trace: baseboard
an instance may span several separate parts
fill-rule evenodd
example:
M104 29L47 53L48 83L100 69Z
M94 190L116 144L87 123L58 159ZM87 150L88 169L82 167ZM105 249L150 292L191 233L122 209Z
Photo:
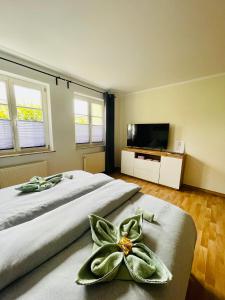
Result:
M181 189L183 187L190 190L193 190L205 192L216 196L223 197L225 198L225 194L214 191L209 190L194 186L185 184L182 184L180 188ZM122 173L119 171L121 171L120 167L115 167L115 171L114 172ZM167 188L169 188L168 186Z
M182 188L183 187L187 189L192 190L202 191L216 196L225 197L225 194L214 191L209 190L194 186L185 184L182 184Z

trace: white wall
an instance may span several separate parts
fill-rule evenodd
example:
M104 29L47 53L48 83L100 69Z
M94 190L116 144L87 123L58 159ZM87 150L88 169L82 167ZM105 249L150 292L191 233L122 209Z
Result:
M120 115L120 125L117 133L120 137L117 141L117 164L119 163L120 157L119 158L120 151L126 144L126 129L128 123L170 123L171 126L169 140L169 148L172 148L175 140L178 139L184 140L186 149L187 156L184 175L184 183L198 187L222 193L225 193L225 75L174 85L121 96L118 110Z
M70 84L70 89L67 89L65 82L59 80L59 85L56 87L55 79L28 69L0 60L0 70L9 72L50 84L50 94L52 118L53 138L54 147L55 153L37 154L20 156L4 158L0 158L0 167L41 160L48 160L49 172L51 174L67 170L78 169L83 169L83 161L82 157L83 153L97 152L102 150L102 147L98 147L85 149L77 149L75 143L73 104L74 92L78 92L97 97L102 99L102 94ZM1 55L10 59L16 59L11 56L4 53L0 53ZM43 68L37 67L45 71L47 71ZM16 60L23 63L23 60ZM52 73L57 74L57 72L51 71Z

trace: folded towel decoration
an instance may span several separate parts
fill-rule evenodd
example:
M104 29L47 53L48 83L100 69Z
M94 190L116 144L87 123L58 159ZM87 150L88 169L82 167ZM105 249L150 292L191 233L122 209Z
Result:
M30 181L14 189L21 191L22 193L39 192L51 188L61 181L63 176L63 174L58 174L50 176L46 177L43 177L35 176L30 179Z
M155 217L154 213L148 211L143 209L143 208L138 207L136 210L136 214L141 214L142 212L143 216L144 220L145 220L151 223L154 221L155 221Z
M64 177L68 179L73 179L74 175L73 177L73 174L65 174Z
M127 280L133 280L140 283L157 284L161 284L166 283L172 279L172 275L164 264L147 246L140 242L142 239L142 229L143 215L139 214L126 219L120 224L118 228L108 221L98 216L91 214L89 218L91 229L92 237L94 244L94 252L88 259L81 268L78 273L76 283L84 285L90 285L103 282L110 281L114 279Z

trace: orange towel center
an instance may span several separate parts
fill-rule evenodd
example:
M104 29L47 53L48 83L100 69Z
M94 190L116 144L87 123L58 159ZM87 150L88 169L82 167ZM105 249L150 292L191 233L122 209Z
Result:
M118 244L118 245L122 250L126 256L129 254L132 248L133 244L131 241L131 240L124 236L124 237L121 238Z

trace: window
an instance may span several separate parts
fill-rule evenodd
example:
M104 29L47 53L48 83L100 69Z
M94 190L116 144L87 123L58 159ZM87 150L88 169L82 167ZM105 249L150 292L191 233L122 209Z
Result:
M33 83L6 76L0 76L0 156L3 151L26 152L30 148L48 148L49 144L48 137L48 124L46 86L37 83Z
M103 100L99 99L99 100L87 96L76 94L74 102L75 124L75 140L77 144L85 144L104 143L104 105Z

